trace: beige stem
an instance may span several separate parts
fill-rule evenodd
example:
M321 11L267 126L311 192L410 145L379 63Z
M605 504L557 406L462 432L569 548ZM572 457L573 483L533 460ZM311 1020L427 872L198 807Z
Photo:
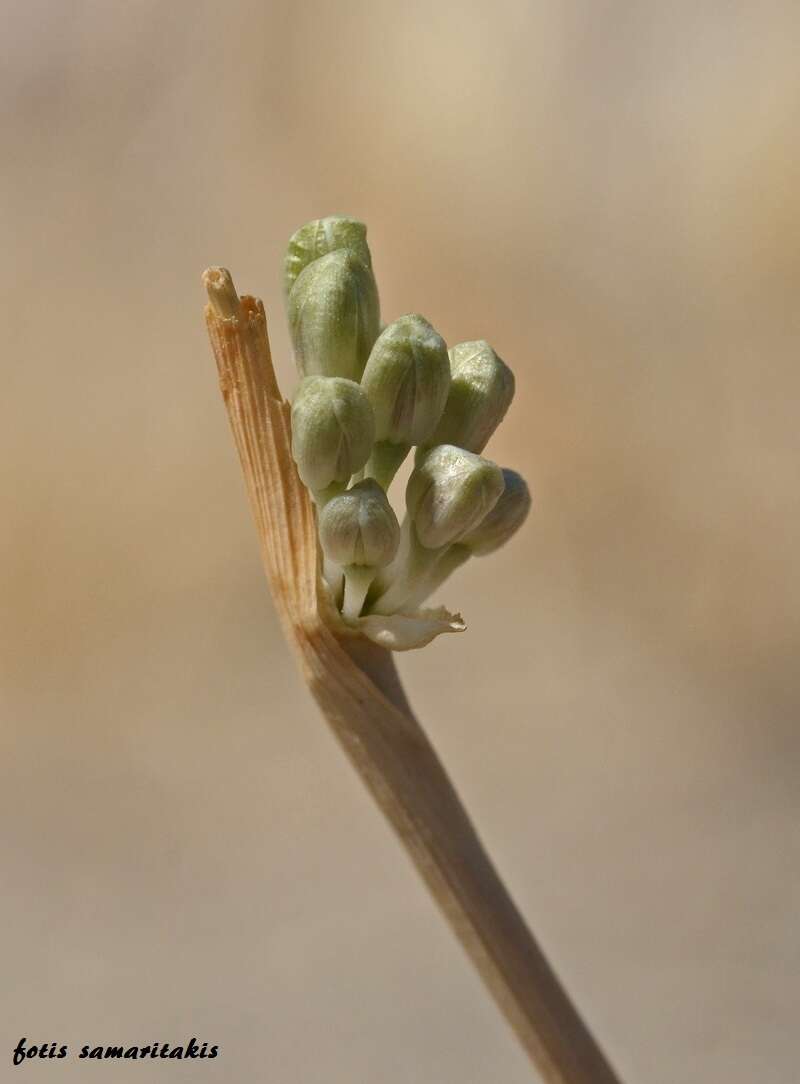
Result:
M563 989L491 863L441 763L408 705L390 652L348 632L331 605L322 582L313 507L291 461L290 408L280 397L271 361L263 304L253 297L237 298L229 273L212 268L203 275L210 299L205 315L221 384L258 531L265 570L286 632L297 653L304 678L339 742L406 848L435 899L547 1084L620 1084L617 1077Z

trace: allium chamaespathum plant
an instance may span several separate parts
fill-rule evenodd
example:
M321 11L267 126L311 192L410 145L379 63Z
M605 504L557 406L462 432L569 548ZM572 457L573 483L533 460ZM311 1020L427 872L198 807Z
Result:
M499 876L406 695L391 652L421 646L440 633L464 628L459 616L421 606L467 558L492 553L518 529L530 509L530 494L521 476L482 457L486 444L505 414L515 390L512 373L486 342L465 342L450 349L424 317L407 314L381 329L378 297L364 225L341 216L308 223L291 238L285 268L289 318L301 380L292 405L284 400L274 374L263 302L249 295L238 296L229 271L213 266L202 275L209 298L205 316L224 401L248 491L269 584L304 680L339 742L401 842L542 1077L553 1084L621 1084L615 1072L555 974ZM390 482L414 448L402 527L387 497Z
M529 490L521 476L481 455L508 408L514 395L514 374L486 341L470 341L448 348L443 338L422 315L408 313L381 329L378 293L364 224L340 215L307 222L289 240L284 275L289 323L300 381L291 406L292 452L301 479L317 505L319 537L324 556L324 578L344 623L394 650L420 646L441 632L464 629L460 617L440 609L419 609L445 579L471 556L487 555L507 542L525 520L531 504ZM417 450L405 494L405 514L401 525L386 495L394 476L413 448Z

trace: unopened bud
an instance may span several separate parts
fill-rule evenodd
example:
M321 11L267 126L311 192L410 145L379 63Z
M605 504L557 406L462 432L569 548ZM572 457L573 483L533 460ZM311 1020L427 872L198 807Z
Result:
M475 454L451 445L442 445L431 449L420 457L409 479L406 491L406 502L409 516L413 522L419 542L426 548L435 549L456 542L476 528L496 504L504 489L503 473L497 465Z
M339 496L333 497L325 506L319 516L320 539L326 556L343 567L356 566L383 567L393 560L399 544L400 529L396 516L382 488L373 479L366 479Z
M505 485L504 490L494 506L476 528L461 538L461 544L467 547L474 556L486 555L495 551L507 542L523 524L531 508L531 496L527 485L523 478L515 471L503 467L502 473Z
M450 365L445 342L427 320L415 313L401 317L386 327L378 337L369 356L361 381L373 407L376 424L376 439L398 445L415 445L428 441L442 416L450 387Z
M379 331L379 303L376 283L371 268L346 249L339 249L309 263L294 282L288 297L288 316L298 370L304 377L316 374L342 377L358 381Z
M323 491L334 482L345 483L364 466L370 454L374 438L374 421L369 401L359 385L347 379L332 377L312 376L303 380L296 391L291 412L292 452L301 480L313 492Z
M332 252L343 249L349 251L367 267L371 267L371 257L366 238L366 225L346 216L331 216L308 222L295 232L289 241L284 264L284 282L286 293L290 292L297 278L310 263Z
M440 421L431 439L430 444L450 443L476 453L481 453L502 420L513 398L515 382L513 373L485 340L458 344L450 350L451 382L448 398Z

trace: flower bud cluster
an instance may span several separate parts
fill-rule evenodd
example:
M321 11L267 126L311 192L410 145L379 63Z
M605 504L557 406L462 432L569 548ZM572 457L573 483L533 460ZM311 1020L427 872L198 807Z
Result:
M470 341L448 349L444 339L423 316L408 313L380 330L379 300L364 225L350 218L335 216L307 223L290 239L284 273L290 329L300 381L292 406L292 450L300 477L318 505L318 526L329 585L346 621L354 623L366 615L411 614L468 556L489 554L507 541L523 523L531 504L527 486L516 472L499 467L481 454L507 411L514 394L514 374L486 341ZM401 528L386 494L397 470L413 446L418 450L405 492L406 514Z

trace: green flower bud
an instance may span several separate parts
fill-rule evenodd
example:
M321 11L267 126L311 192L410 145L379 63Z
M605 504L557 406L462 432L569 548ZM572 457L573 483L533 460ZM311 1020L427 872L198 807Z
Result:
M416 567L411 567L412 573L416 572L405 590L404 606L412 608L418 606L472 556L482 556L493 552L508 541L523 523L530 509L531 503L530 493L525 482L517 472L503 468L502 473L506 487L494 506L479 525L455 543L437 552L433 561L420 561L420 554L416 555ZM392 597L387 593L386 597L392 602Z
M409 479L406 491L406 502L409 516L414 524L417 538L423 547L434 549L456 542L476 528L493 508L503 492L504 484L503 473L497 465L477 455L451 445L441 445L431 449L420 457Z
M301 480L313 492L321 492L333 483L346 484L350 477L364 466L370 454L374 439L374 421L369 401L360 386L352 381L335 377L310 376L301 382L295 394L291 412L292 452Z
M414 445L426 442L432 435L442 415L450 387L450 366L445 341L421 315L410 314L401 317L386 327L378 337L368 358L361 382L372 404L376 423L376 439L398 445Z
M304 376L319 375L342 377L358 381L379 331L379 303L376 284L371 268L347 250L339 249L310 262L300 274L291 289L288 300L288 317L298 371Z
M331 499L319 514L319 533L324 552L332 560L343 567L356 566L382 567L392 561L399 545L400 529L396 516L382 488L373 479L366 479L342 494Z
M469 549L473 555L480 556L492 553L506 543L521 526L528 514L531 506L531 496L527 485L523 478L515 471L503 467L502 471L505 487L498 501L476 528L461 538L461 544Z
M450 360L452 377L449 394L442 417L431 439L430 444L450 443L476 453L482 452L491 436L502 420L513 398L515 382L513 373L485 341L459 343L450 350Z
M366 225L346 216L330 216L325 218L308 222L294 233L289 241L284 264L284 281L286 293L290 292L297 278L310 263L327 254L342 249L349 251L367 267L371 268L371 257L366 238Z

